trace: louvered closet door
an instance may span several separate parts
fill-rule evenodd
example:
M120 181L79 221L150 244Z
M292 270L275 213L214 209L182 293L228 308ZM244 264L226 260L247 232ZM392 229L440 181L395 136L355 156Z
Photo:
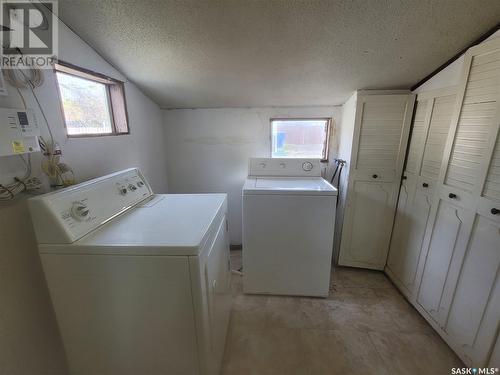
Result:
M432 214L432 222L426 236L428 251L422 270L422 278L417 301L446 332L450 344L468 365L481 367L487 364L490 351L498 335L500 316L500 282L498 276L500 269L500 142L498 134L500 119L500 38L470 49L466 56L465 71L459 94L457 109L452 126L452 134L447 143L444 160L445 164L440 173L438 192Z
M480 191L479 198L473 194L473 224L461 265L461 271L456 282L449 285L450 304L446 322L445 329L461 348L467 361L473 366L485 366L488 361L488 355L500 328L500 280L499 276L500 266L500 138L498 129L500 121L500 103L498 95L500 91L500 79L497 82L497 114L492 119L488 143L485 150L487 162L480 165L482 171L487 168L486 179L481 171L479 175L479 182L472 193ZM495 65L496 73L496 79L500 77L500 48ZM491 153L491 140L496 140L495 145ZM487 155L492 155L491 160Z
M428 99L421 100L417 97L415 112L413 120L411 137L409 147L405 171L399 194L397 209L387 262L386 271L395 282L403 293L408 297L410 296L411 273L413 258L414 235L416 228L426 224L418 221L419 217L424 216L421 212L421 208L426 208L424 202L418 202L418 212L415 212L415 195L420 166L426 139L429 122L428 119L428 109L432 104L432 100ZM416 199L422 199L421 195Z
M406 166L400 192L386 269L387 273L405 295L411 300L414 294L417 269L420 257L425 231L429 217L432 198L441 164L447 135L449 130L456 97L456 87L419 94L417 100Z
M500 368L500 336L498 336L497 339L496 343L492 352L489 360L488 367L499 368Z
M385 265L394 216L400 178L406 150L409 128L413 108L414 96L409 94L389 95L367 95L359 94L357 103L355 131L349 178L349 187L340 248L339 264L374 269L383 269Z

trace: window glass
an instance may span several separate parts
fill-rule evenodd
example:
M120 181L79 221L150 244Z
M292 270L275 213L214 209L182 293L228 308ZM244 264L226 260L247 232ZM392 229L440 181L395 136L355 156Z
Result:
M112 134L112 125L108 98L106 85L101 83L66 74L57 71L57 75L68 135L95 134Z
M313 158L326 159L328 154L328 145L329 119L276 119L271 120L272 134L272 149L271 156L279 158Z
M68 136L78 137L88 135L92 136L118 134L125 134L129 133L123 82L68 64L56 63L55 68L56 77L63 114Z

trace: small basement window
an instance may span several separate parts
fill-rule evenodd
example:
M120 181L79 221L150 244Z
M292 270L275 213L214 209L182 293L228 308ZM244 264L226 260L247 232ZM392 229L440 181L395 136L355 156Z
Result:
M56 77L66 130L69 137L81 137L125 134L129 133L123 82L68 64L58 63L55 67Z
M327 161L328 157L329 135L331 119L323 118L312 118L300 119L292 118L290 119L271 119L271 157L276 158L315 158Z

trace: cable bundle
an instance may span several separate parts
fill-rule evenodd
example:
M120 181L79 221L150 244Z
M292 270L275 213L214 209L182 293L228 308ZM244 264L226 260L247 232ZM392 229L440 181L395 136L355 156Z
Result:
M53 187L69 186L75 183L74 172L67 164L59 162L62 155L62 153L57 143L50 143L45 141L43 137L39 137L39 144L45 157L41 165L42 171L49 177L52 188Z
M17 195L24 191L29 192L36 192L40 190L42 186L41 180L36 177L31 177L31 159L29 154L28 156L28 160L26 160L21 156L19 156L25 165L26 169L25 174L21 177L15 177L14 182L7 184L0 184L0 202L10 201L14 199Z
M17 69L8 69L4 71L4 74L9 83L17 89L30 87L34 88L42 85L44 80L41 70L35 67L29 67L31 68Z
M7 80L10 84L16 88L26 108L26 103L23 95L20 89L30 89L44 119L46 124L50 139L47 142L43 137L39 137L39 143L43 153L44 158L41 164L42 171L49 177L51 187L69 186L75 183L74 172L68 165L60 162L62 154L60 147L55 141L48 121L34 89L42 85L44 78L41 70L35 67L21 69L11 69L4 72ZM11 189L4 186L3 189L5 194L10 194Z

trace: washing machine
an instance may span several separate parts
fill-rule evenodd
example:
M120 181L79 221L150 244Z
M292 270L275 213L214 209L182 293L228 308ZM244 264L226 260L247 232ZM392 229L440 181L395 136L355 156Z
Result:
M202 194L196 195L154 194L147 181L138 169L128 169L65 189L30 199L29 206L36 234L40 256L71 373L76 375L199 374L219 374L222 359L231 303L229 253L226 218L227 210L226 194Z
M321 177L321 162L315 159L250 158L249 163L249 174L242 191L243 209L243 289L244 293L327 297L329 292L335 221L337 189Z

